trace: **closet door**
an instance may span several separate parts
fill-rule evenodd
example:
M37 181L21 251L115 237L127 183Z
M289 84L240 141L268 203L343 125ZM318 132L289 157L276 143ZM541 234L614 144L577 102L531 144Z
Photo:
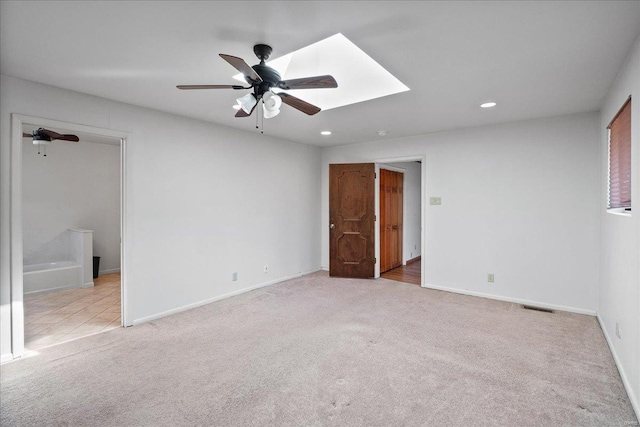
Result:
M380 169L380 251L381 256L380 273L384 272L402 265L402 240L403 196L403 173L392 171L384 169Z

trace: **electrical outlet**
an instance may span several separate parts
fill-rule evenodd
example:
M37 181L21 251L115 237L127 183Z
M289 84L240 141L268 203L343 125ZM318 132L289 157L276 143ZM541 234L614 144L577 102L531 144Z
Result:
M233 272L232 275L232 281L237 281L238 275L238 273L237 272Z
M616 321L616 327L615 331L616 335L619 339L621 339L620 328L619 330L619 325Z
M430 205L441 205L441 197L430 197Z
M263 272L263 273L267 274L265 273L268 273L268 265L264 265Z
M488 282L493 283L494 281L494 275L493 273L489 273L487 277Z

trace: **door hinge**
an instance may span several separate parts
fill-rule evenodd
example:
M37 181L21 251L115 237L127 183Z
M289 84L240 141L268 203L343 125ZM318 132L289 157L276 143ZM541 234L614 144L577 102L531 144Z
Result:
M377 215L374 215L374 222L377 221Z
M377 178L377 173L374 173L374 179Z
M377 258L374 258L374 264L377 264Z

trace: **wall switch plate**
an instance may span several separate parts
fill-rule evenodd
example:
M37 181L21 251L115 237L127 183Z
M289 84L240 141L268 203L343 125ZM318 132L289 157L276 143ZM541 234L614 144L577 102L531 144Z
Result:
M441 205L441 197L430 197L430 205Z
M238 274L237 272L233 272L232 275L232 281L237 281Z
M488 282L493 283L494 281L494 275L493 273L489 273L487 277Z
M263 272L263 273L267 274L265 273L268 273L268 265L264 265Z

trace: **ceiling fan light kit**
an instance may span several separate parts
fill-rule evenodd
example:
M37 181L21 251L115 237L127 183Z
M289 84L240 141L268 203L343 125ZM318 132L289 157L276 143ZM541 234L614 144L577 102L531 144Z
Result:
M262 99L263 103L263 113L264 117L268 119L277 116L280 112L280 108L282 104L282 98L270 91L269 91L264 94Z
M258 104L262 102L263 117L268 119L277 116L283 103L288 105L308 115L314 115L321 111L320 108L287 93L283 92L276 94L272 92L273 88L284 90L332 88L337 88L338 84L333 77L329 75L301 78L289 80L283 80L277 71L265 63L272 53L272 48L264 44L256 44L253 49L260 63L250 67L242 58L224 54L219 54L220 57L241 72L249 86L245 87L237 85L178 85L177 88L182 90L203 89L231 89L235 90L252 89L252 92L241 97L236 100L240 107L234 117L249 117Z
M255 97L252 93L249 93L237 99L236 100L241 110L242 110L248 115L250 115L253 109L257 103L257 99Z

